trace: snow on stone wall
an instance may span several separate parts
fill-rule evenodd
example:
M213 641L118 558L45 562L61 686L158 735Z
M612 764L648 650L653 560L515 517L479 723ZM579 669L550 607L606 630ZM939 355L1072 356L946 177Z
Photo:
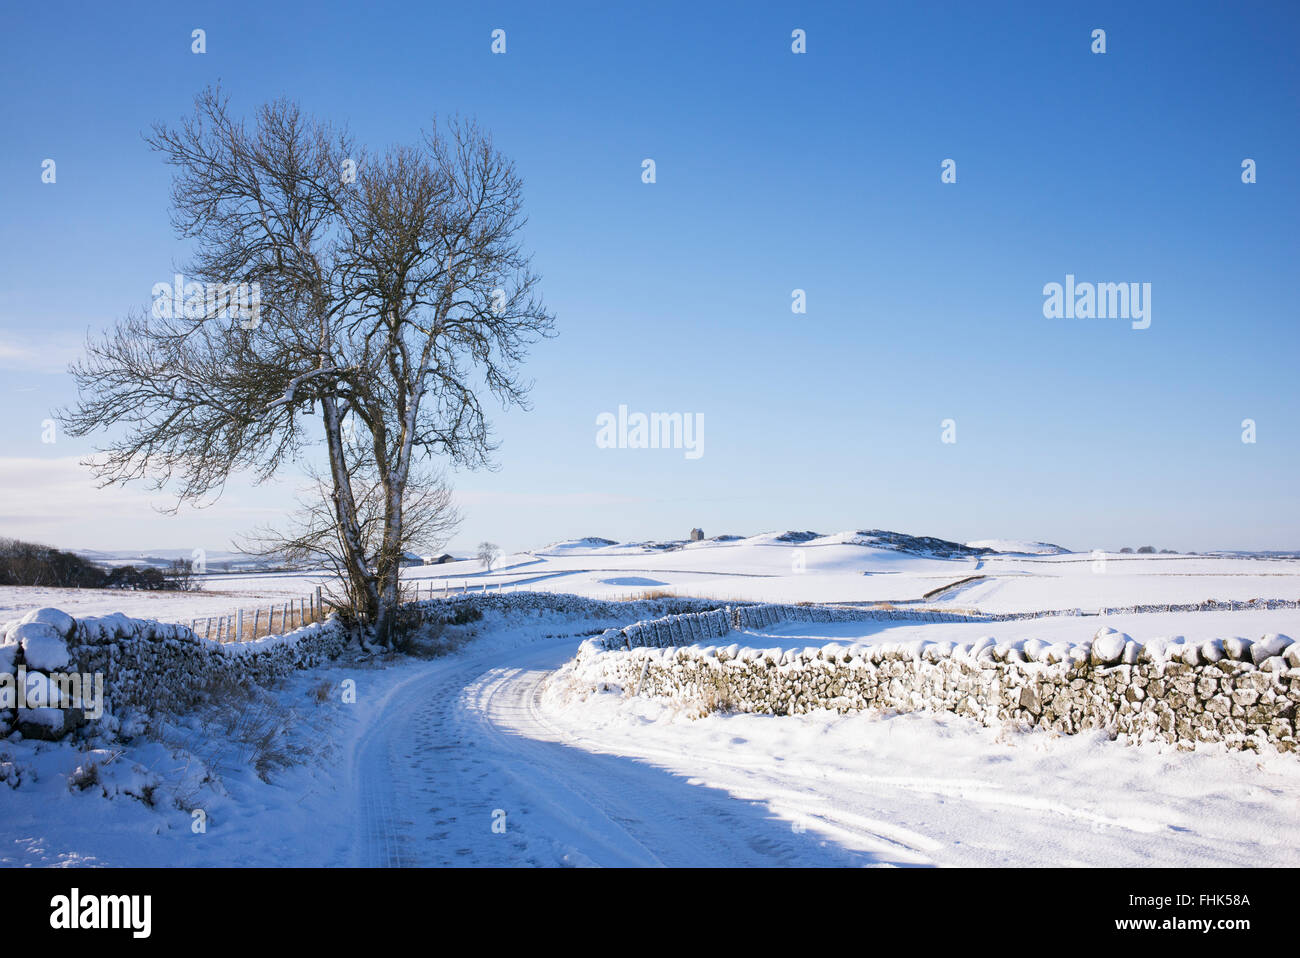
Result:
M69 708L52 689L50 672L103 675L104 712L111 717L135 709L181 712L192 705L216 681L265 683L299 669L310 668L343 652L349 635L336 617L286 633L240 643L217 643L201 637L185 626L131 618L120 613L77 620L57 609L40 609L0 626L0 672L17 676L20 667L26 670L31 708L18 709L0 700L0 730L16 726L26 737L59 738L86 721L82 709ZM454 622L465 610L530 615L544 612L573 617L624 621L631 616L716 608L716 601L667 598L626 603L590 599L574 595L547 593L473 593L407 604L423 610L429 619Z
M871 709L948 711L991 725L1012 722L1066 734L1102 728L1135 741L1161 740L1188 749L1200 742L1220 742L1232 748L1254 748L1267 742L1283 751L1297 750L1297 708L1300 704L1300 645L1282 635L1268 635L1255 642L1231 639L1188 644L1154 643L1143 645L1111 629L1100 629L1091 642L1067 645L1032 640L1001 644L989 637L967 644L915 642L849 647L834 644L801 650L669 647L619 646L615 633L628 633L624 628L585 642L566 669L583 685L594 688L613 686L702 705L711 710L789 715L824 709L847 712ZM772 613L748 606L757 623ZM662 621L650 633L662 634Z
M1035 618L1081 616L1081 610L1073 609L1002 613L965 612L913 609L878 609L808 605L772 604L758 604L739 607L733 610L733 627L739 629L761 628L785 621L835 622L840 621L906 621L924 623L957 623L1023 621ZM1199 603L1111 607L1099 609L1099 615L1197 612L1250 611L1300 608L1300 602L1294 600L1258 599L1254 600L1209 600Z
M757 604L735 608L732 612L732 624L735 629L751 629L767 627L783 621L829 622L850 621L901 621L921 623L958 623L1010 621L1049 616L1072 616L1080 614L1078 610L1023 613L970 613L915 609L878 609L813 605Z
M729 611L716 609L703 612L693 612L637 622L619 629L608 629L594 640L603 649L628 649L644 647L670 647L690 645L727 634L733 628Z
M920 610L883 610L843 607L774 604L757 604L673 615L650 620L642 620L621 628L609 629L596 639L602 648L611 650L650 647L684 646L723 636L732 630L763 628L784 621L871 621L882 620L930 623L1003 621L1008 617Z
M407 603L434 619L454 622L461 610L472 609L479 614L495 612L506 616L552 614L595 620L634 621L633 625L607 631L609 648L693 644L687 637L678 642L671 622L667 626L674 641L667 640L661 627L647 626L649 621L682 614L724 612L731 629L757 629L785 621L893 621L936 624L1019 621L1046 617L1082 615L1078 609L1007 613L964 612L928 609L876 609L860 607L786 604L754 604L720 607L717 600L680 597L667 597L626 602L591 598L574 594L543 592L487 592L465 593ZM1257 600L1253 601L1210 601L1195 604L1138 606L1100 610L1107 615L1153 612L1227 611L1300 608L1300 602L1288 600Z
M999 614L963 613L928 610L889 610L848 607L777 604L754 604L664 617L605 631L597 640L605 649L682 646L722 636L732 630L757 629L771 626L784 621L836 622L843 621L902 621L920 623L952 623L993 622L1042 617L1042 613L1020 614ZM1076 610L1049 613L1049 615L1078 615Z
M552 614L595 620L608 619L624 622L634 619L719 609L718 601L698 598L668 597L631 601L604 600L566 593L536 592L488 592L465 593L442 598L425 599L406 604L425 612L429 617L454 622L460 609L472 608L479 613L496 612L506 616Z
M1227 600L1211 600L1198 603L1170 604L1166 605L1151 604L1122 607L1107 607L1099 610L1099 614L1108 615L1175 612L1220 611L1250 611L1300 608L1300 601L1275 599Z
M0 671L15 674L20 665L36 676L37 686L51 671L103 675L103 709L108 716L133 708L179 712L193 703L202 690L219 680L263 683L299 669L308 668L341 654L349 636L336 617L286 633L237 644L221 644L199 637L187 627L131 618L120 614L75 619L56 609L40 609L0 627ZM81 709L59 708L54 701L49 707L7 710L1 715L29 736L57 738L84 721Z
M467 610L506 616L553 614L594 621L636 621L586 642L574 664L625 685L646 669L646 692L691 697L706 689L720 707L784 714L818 708L940 708L992 722L1013 720L1065 732L1095 727L1174 742L1223 741L1240 746L1265 739L1289 750L1295 747L1300 648L1284 636L1267 636L1255 643L1229 639L1179 647L1143 646L1106 629L1085 646L1050 645L1034 640L1005 646L989 638L971 646L924 643L843 650L835 646L794 653L687 648L725 636L733 629L757 629L783 621L833 621L996 622L1078 612L992 614L768 604L720 608L714 600L667 597L633 602L608 601L560 593L486 593L411 603L432 620L459 621ZM263 683L341 654L349 638L338 618L249 642L224 645L201 638L186 627L113 615L76 619L56 609L40 609L0 627L0 674L24 667L34 679L41 707L18 710L0 700L0 720L31 735L58 738L83 720L78 710L61 708L47 676L62 672L104 675L105 714L131 709L182 711L216 680ZM1113 609L1106 613L1294 608L1300 603L1272 600Z

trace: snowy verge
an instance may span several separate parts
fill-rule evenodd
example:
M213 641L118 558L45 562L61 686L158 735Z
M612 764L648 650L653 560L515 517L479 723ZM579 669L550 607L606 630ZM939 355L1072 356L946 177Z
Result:
M567 688L550 682L535 710L567 745L651 765L692 784L695 791L717 789L785 824L788 841L816 837L822 846L856 851L864 865L927 864L948 867L1256 868L1300 865L1300 822L1294 797L1300 787L1300 764L1292 754L1230 750L1210 745L1185 753L1159 742L1120 748L1101 730L1059 736L1007 725L992 728L946 712L824 711L779 718L763 714L695 714L678 700ZM637 794L639 820L668 819L681 808L657 795ZM720 864L710 845L690 834L701 864ZM503 709L498 721L521 730L537 724ZM786 864L818 864L808 850L794 847ZM725 816L718 827L736 830L733 817Z

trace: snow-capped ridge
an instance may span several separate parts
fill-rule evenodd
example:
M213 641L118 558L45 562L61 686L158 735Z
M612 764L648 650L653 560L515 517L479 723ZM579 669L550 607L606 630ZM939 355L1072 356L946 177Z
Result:
M995 553L1017 555L1059 555L1068 554L1072 551L1053 543L1025 540L1003 539L994 539L971 540L965 544L968 548L989 550Z

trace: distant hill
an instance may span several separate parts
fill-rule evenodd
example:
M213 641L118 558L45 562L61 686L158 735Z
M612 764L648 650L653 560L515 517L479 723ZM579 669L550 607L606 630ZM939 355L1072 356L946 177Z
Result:
M723 535L697 543L681 540L622 542L592 536L556 542L536 551L538 555L577 555L596 552L635 554L641 552L659 552L730 542L757 545L858 545L928 558L969 558L994 554L1053 555L1068 553L1068 549L1049 543L994 539L963 543L930 536L915 535L886 530L870 529L824 535L810 530L789 530L782 532L768 532L746 537Z
M579 554L607 548L619 545L616 541L594 536L589 536L576 539L563 540L549 544L540 549L536 550L536 554L542 555L559 553L560 554Z
M1058 545L1043 542L1002 539L986 539L966 543L968 547L988 549L993 552L1003 554L1040 555L1051 555L1066 554L1072 551Z
M165 568L178 559L194 561L193 549L116 550L112 551L83 549L74 551L78 555L87 560L108 568L125 565L144 567ZM238 552L222 550L207 550L203 557L207 572L253 572L287 568L290 564L273 557L253 556Z
M992 553L993 549L972 544L964 544L929 536L919 536L884 530L868 530L854 533L847 541L852 543L897 551L919 556L938 558L967 558Z

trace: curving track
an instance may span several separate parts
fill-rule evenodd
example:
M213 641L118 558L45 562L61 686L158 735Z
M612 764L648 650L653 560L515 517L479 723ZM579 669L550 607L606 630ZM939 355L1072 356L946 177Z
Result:
M394 690L369 733L362 739L356 767L362 817L357 864L381 866L452 864L481 865L593 865L612 866L858 864L876 860L793 828L757 802L737 800L724 791L692 785L686 778L629 758L595 753L571 744L540 711L536 701L543 679L573 654L574 642L569 638L485 656L478 655L441 660ZM504 831L492 829L504 811Z

